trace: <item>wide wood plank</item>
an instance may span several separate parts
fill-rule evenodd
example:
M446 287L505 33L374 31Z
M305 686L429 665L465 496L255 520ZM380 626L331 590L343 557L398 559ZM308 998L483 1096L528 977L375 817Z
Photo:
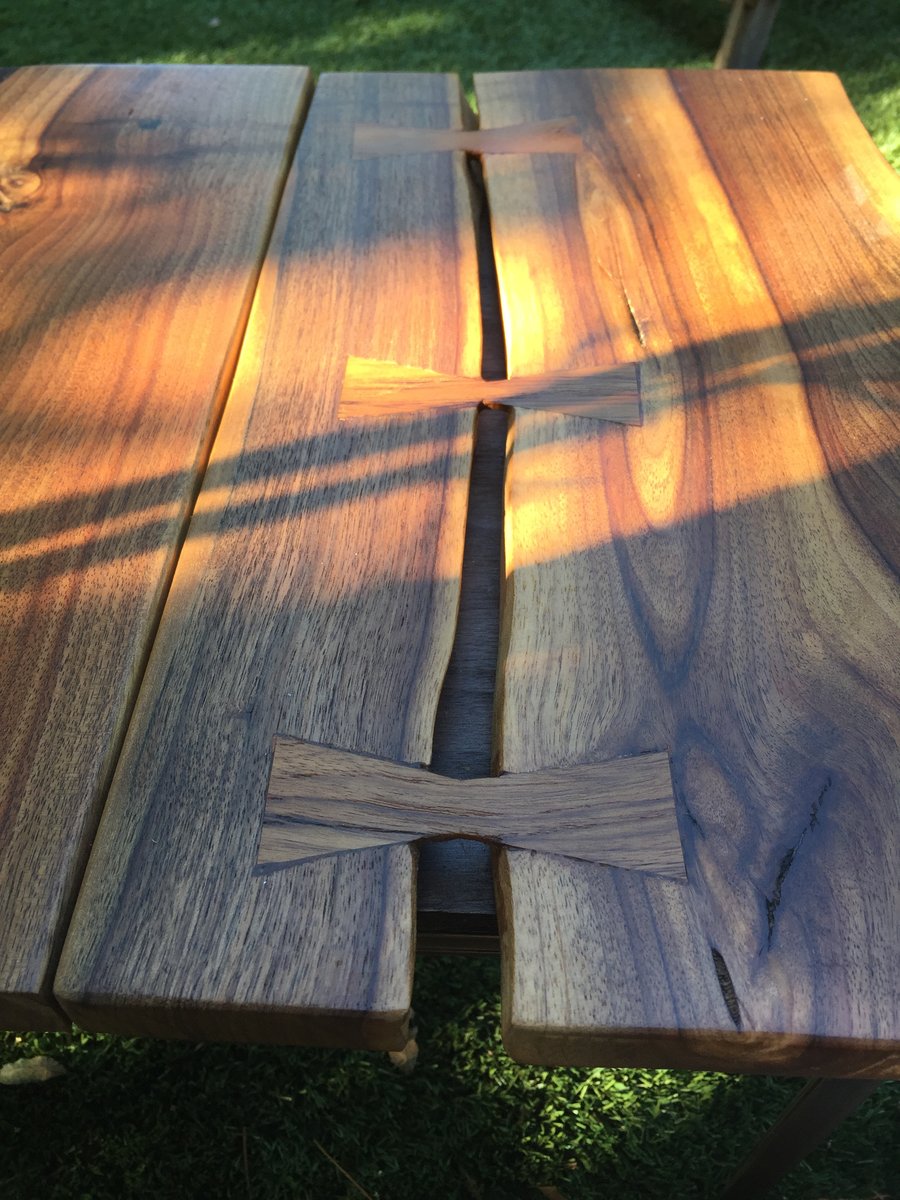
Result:
M449 374L478 375L482 347L474 225L462 154L352 159L355 123L460 129L465 112L456 78L444 76L323 76L318 85L259 288L237 374L163 618L61 963L55 990L67 1012L90 1028L211 1038L299 1041L400 1049L405 1043L414 947L414 853L406 844L324 859L265 876L255 870L274 735L279 733L414 764L429 761L437 700L451 649L458 598L475 412L425 414L348 428L335 420L346 356L394 360Z
M0 793L0 1027L61 1028L68 1024L50 997L51 980L67 920L234 362L305 99L307 72L302 68L27 67L0 78L0 373Z
M518 851L500 853L505 1038L512 1053L532 1061L664 1065L838 1075L900 1075L900 591L897 586L897 382L886 345L898 319L898 183L876 159L837 82L820 76L667 75L661 71L479 76L476 85L483 125L495 126L575 114L587 151L571 158L490 159L485 162L511 375L638 360L645 422L641 428L599 427L519 410L512 423L507 483L505 604L498 766L514 772L669 749L689 885Z

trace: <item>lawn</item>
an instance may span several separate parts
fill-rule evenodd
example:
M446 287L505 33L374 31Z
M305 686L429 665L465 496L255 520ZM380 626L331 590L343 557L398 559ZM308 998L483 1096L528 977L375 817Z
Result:
M455 71L468 82L474 71L541 67L682 65L708 67L723 32L727 9L720 0L572 0L555 6L533 0L326 0L299 4L290 0L91 0L32 0L0 7L0 64L88 61L251 62L306 63L316 71L380 69ZM777 68L834 70L840 74L857 109L883 151L900 167L900 67L897 49L897 0L786 0L775 24L766 65Z
M555 1188L565 1200L695 1199L714 1194L731 1167L800 1086L799 1081L660 1071L550 1070L517 1066L503 1054L498 1031L497 970L494 960L424 959L418 964L416 1000L422 1053L414 1073L401 1076L384 1056L250 1046L194 1045L82 1035L4 1038L3 1057L50 1053L66 1068L67 1075L45 1083L0 1089L0 1194L7 1198L121 1200L126 1197L357 1200L365 1193L375 1200L540 1200L539 1187ZM890 1196L889 1180L900 1180L900 1085L887 1084L839 1130L832 1142L791 1174L778 1194L793 1200ZM353 1178L356 1188L338 1171L328 1154Z
M416 997L422 1052L416 1072L401 1076L383 1056L248 1046L191 1045L85 1035L0 1035L0 1062L45 1053L59 1060L67 1073L46 1083L0 1088L0 1196L18 1198L231 1197L351 1198L365 1195L382 1200L538 1198L540 1186L574 1198L701 1197L714 1189L801 1084L796 1080L626 1070L547 1070L517 1066L505 1056L499 1038L497 965L493 960L427 959L419 962ZM0 64L58 61L303 62L322 70L400 69L458 71L468 83L475 70L582 65L709 65L723 29L726 9L716 0L573 0L567 5L539 5L530 0L338 1L301 5L282 0L32 0L0 10ZM787 0L774 31L768 66L836 70L880 148L900 167L900 69L887 32L896 26L896 0ZM900 1197L900 1084L888 1084L828 1144L789 1176L776 1194L792 1199Z

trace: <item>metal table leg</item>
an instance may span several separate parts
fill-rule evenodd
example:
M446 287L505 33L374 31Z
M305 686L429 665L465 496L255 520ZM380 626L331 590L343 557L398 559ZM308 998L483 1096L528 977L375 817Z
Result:
M751 1200L761 1196L795 1165L804 1159L873 1093L878 1086L878 1080L818 1079L809 1082L795 1098L734 1173L721 1196L721 1200Z
M734 0L728 19L723 39L714 62L715 68L755 68L759 66L767 45L780 0Z

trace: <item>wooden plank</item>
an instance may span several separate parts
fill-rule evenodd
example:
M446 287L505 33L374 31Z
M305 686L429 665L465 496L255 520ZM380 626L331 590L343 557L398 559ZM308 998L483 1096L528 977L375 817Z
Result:
M67 1023L49 994L59 948L238 349L309 83L305 68L30 67L6 73L0 82L0 261L3 273L0 426L0 815L0 1027L63 1028Z
M480 76L476 86L483 123L492 126L575 113L588 151L574 158L493 159L485 163L511 375L639 359L645 422L641 428L592 427L521 411L513 418L507 484L507 568L498 757L503 770L524 771L669 748L689 885L513 851L501 852L499 898L504 960L504 1022L507 1045L519 1058L556 1063L625 1063L834 1075L900 1075L900 823L896 818L900 771L900 596L896 576L897 385L884 347L897 318L898 187L875 156L836 81L818 76L694 75L614 71Z
M754 103L759 125L770 131L769 137L735 138L730 135L738 118L737 87L710 88L698 72L675 72L672 80L686 112L704 128L707 152L750 241L803 372L821 447L840 497L866 538L896 573L900 567L900 459L897 454L900 408L897 336L900 325L900 261L897 175L868 136L836 76L830 74L766 72L754 79ZM779 142L790 167L777 174L764 170L770 138ZM777 240L767 236L773 222L780 228Z
M457 409L483 403L486 407L520 407L595 420L606 420L635 425L641 422L639 382L635 363L603 369L583 369L512 380L467 379L394 363L352 357L348 360L338 408L338 418L343 421L379 419L420 412L426 409Z
M410 763L428 762L438 696L454 636L475 412L431 414L347 430L334 419L347 354L404 361L449 374L477 374L482 352L474 226L463 156L352 160L352 132L357 121L459 128L465 115L457 81L449 76L324 76L317 88L253 309L239 368L176 574L67 942L56 986L65 1010L87 1027L193 1037L314 1042L397 1050L405 1045L414 945L414 853L404 845L321 860L261 878L254 870L275 732Z
M668 755L657 753L547 771L480 779L457 780L403 765L284 737L276 737L257 863L261 870L280 869L304 860L363 848L433 838L464 837L684 880L686 876L675 815Z

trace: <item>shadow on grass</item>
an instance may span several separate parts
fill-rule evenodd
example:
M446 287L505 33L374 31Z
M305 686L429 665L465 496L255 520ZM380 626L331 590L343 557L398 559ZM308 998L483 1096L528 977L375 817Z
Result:
M662 1071L553 1070L519 1066L506 1057L499 1040L496 960L421 959L416 977L421 1056L411 1076L398 1074L384 1056L249 1045L192 1044L60 1034L5 1038L3 1058L47 1052L63 1063L69 1074L46 1084L0 1090L0 1141L8 1148L0 1167L5 1193L18 1199L216 1196L282 1198L359 1196L316 1146L317 1141L374 1200L418 1200L429 1195L451 1200L536 1200L538 1186L554 1186L568 1200L594 1200L597 1196L691 1198L715 1195L725 1177L799 1088L799 1081ZM900 1170L895 1133L900 1104L900 1085L887 1084L844 1126L829 1145L787 1178L779 1193L788 1200L838 1196L856 1200L886 1193Z
M248 5L232 0L190 0L181 6L162 0L139 5L99 0L89 12L52 0L36 0L32 6L3 20L9 63L32 61L153 61L175 57L187 61L303 62L322 70L434 70L643 63L714 55L727 15L717 0L701 0L691 8L689 22L675 0L644 0L636 6L627 0L576 0L548 18L546 7L535 0L500 0L487 6L472 0L443 4L421 0L340 0L321 6L263 0Z
M303 63L318 71L458 71L469 89L473 72L564 67L710 65L724 31L728 8L719 0L579 0L550 10L538 0L498 0L486 6L478 0L336 0L326 5L304 5L291 0L193 0L97 1L88 7L59 0L34 0L0 14L0 64L19 65L35 62L198 62ZM840 72L853 102L883 150L899 164L897 72L889 33L896 19L894 0L820 0L814 5L783 4L776 21L764 65L784 69L821 69Z

